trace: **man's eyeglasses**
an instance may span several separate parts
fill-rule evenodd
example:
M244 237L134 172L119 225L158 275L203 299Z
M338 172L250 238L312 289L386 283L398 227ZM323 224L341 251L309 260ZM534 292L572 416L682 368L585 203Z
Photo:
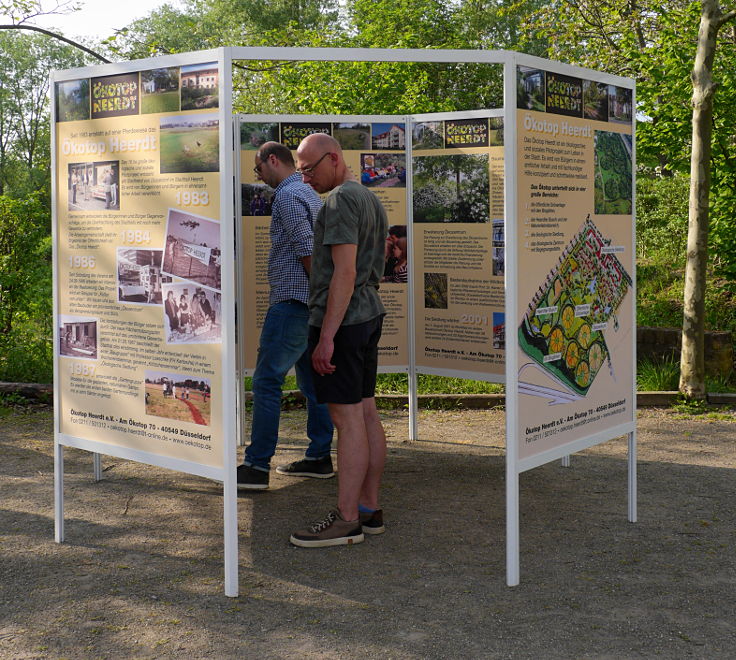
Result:
M315 164L309 167L297 168L296 173L303 176L311 176L316 168L325 157L331 154L331 152L327 152L321 156Z
M254 173L259 176L260 176L261 172L261 169L265 161L262 161L256 165L253 169Z

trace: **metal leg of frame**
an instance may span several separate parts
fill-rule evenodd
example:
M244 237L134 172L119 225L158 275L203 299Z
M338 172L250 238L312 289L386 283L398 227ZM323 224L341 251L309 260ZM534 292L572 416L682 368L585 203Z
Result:
M94 451L93 456L93 462L94 478L96 482L101 481L103 477L102 460L102 455Z
M506 544L507 586L517 586L520 581L520 565L519 556L520 552L519 523L519 474L507 464L506 477Z
M628 520L631 522L637 522L638 507L637 506L637 454L636 431L634 430L628 434Z
M64 540L64 498L63 487L64 465L63 446L55 441L54 482L54 500L55 522L55 541L61 544Z

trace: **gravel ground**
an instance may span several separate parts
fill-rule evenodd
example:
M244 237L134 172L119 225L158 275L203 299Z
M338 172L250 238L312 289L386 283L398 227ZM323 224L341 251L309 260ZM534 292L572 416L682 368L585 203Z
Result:
M289 532L323 515L335 500L336 480L295 479L272 473L270 491L239 496L240 596L234 600L223 596L221 488L205 479L107 457L103 482L93 482L91 455L66 449L66 544L53 543L52 415L47 408L15 413L0 420L0 658L399 658L734 658L736 643L736 415L732 410L713 418L683 418L672 411L646 410L639 412L639 523L627 523L626 440L621 438L573 456L571 469L553 463L521 476L521 586L505 586L503 411L424 411L420 418L420 441L408 444L406 412L384 412L390 446L383 500L387 531L351 548L303 549L289 546ZM296 459L303 450L304 411L286 411L276 464Z

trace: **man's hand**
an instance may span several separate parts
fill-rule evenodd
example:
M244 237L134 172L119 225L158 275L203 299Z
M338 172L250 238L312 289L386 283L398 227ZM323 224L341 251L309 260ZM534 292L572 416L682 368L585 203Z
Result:
M312 365L315 371L319 375L327 375L335 372L336 367L330 362L334 351L334 342L330 339L321 337L312 354Z

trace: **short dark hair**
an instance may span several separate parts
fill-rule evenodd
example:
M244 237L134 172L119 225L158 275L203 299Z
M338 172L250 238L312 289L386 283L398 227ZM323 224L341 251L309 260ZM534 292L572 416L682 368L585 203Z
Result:
M263 162L273 155L280 161L285 164L294 167L295 165L294 158L289 148L278 142L268 142L261 146L257 153L259 160Z

